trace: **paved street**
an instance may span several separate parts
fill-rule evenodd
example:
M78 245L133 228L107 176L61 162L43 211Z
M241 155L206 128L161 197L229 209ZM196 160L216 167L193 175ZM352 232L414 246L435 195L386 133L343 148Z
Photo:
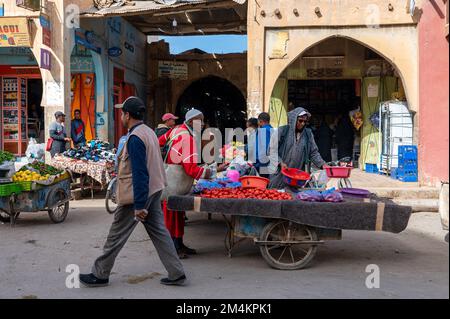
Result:
M346 231L342 241L328 242L320 249L309 269L294 271L280 271L269 268L251 242L242 243L231 260L225 254L223 242L226 228L220 217L216 215L211 222L203 215L190 214L185 243L198 249L199 255L184 261L190 282L188 287L166 287L159 284L159 280L165 272L148 237L140 224L117 260L109 287L92 289L67 289L65 283L67 274L65 270L68 264L78 264L83 272L89 271L94 258L100 253L112 218L103 208L100 200L71 202L70 213L65 223L57 225L51 223L46 214L23 214L13 230L7 225L0 225L0 298L449 298L449 255L448 244L443 241L446 232L442 230L438 214L426 213L414 214L406 231L399 234ZM365 285L366 275L365 269L368 264L376 264L381 268L380 289L367 289Z

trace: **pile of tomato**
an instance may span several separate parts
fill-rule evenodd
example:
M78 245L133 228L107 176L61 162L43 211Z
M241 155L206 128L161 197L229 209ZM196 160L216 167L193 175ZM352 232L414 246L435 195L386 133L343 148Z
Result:
M276 190L269 189L247 188L237 188L233 189L229 188L223 188L221 189L214 189L206 190L202 192L201 197L205 198L222 199L248 199L275 200L293 200L292 196L288 193L280 192Z

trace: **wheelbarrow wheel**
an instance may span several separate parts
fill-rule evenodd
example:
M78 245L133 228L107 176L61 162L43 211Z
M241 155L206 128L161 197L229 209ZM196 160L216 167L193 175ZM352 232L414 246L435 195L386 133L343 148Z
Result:
M11 217L7 212L2 209L0 209L0 222L5 223L9 223L11 219Z
M63 223L66 218L68 214L69 210L69 202L67 201L68 197L67 193L62 189L58 189L54 192L53 196L56 200L55 205L57 205L47 211L49 212L48 213L50 218L53 223Z
M317 248L317 244L307 244L302 242L308 241L318 242L318 237L314 229L306 226L294 223L289 221L280 220L269 223L265 226L260 236L260 250L263 257L268 264L275 269L286 270L296 270L304 268L309 264L316 254Z

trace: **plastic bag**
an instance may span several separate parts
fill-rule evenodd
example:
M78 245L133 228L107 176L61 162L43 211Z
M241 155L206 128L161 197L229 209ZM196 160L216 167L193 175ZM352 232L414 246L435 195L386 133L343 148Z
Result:
M319 202L323 201L323 197L321 192L313 190L306 190L308 191L303 191L299 193L296 197L298 199L303 201L314 202Z
M380 121L379 114L380 113L376 112L374 113L370 116L370 120L373 126L378 130L380 126Z
M339 192L336 191L335 188L330 188L332 189L322 192L323 201L328 202L341 202L345 199L343 199L343 195Z
M45 152L45 144L38 144L34 138L30 138L25 154L29 161L36 160L42 161L44 160Z

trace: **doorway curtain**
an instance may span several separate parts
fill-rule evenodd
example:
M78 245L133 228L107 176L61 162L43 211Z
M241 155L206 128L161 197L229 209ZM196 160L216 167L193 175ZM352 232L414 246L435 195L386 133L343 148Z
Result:
M362 88L362 102L363 124L361 134L361 148L360 161L359 163L362 170L365 170L365 164L375 164L380 168L381 145L379 145L381 140L381 132L378 131L378 128L373 125L370 119L373 114L379 112L380 103L391 99L392 94L397 91L398 85L397 77L367 77L363 79Z
M89 141L96 138L96 131L95 127L96 119L95 85L95 75L92 73L87 73L85 74L72 74L71 85L72 93L71 116L74 117L74 111L78 108L81 112L81 118L85 125L85 136L87 141Z
M274 87L270 101L269 109L269 113L271 118L271 125L275 128L282 126L287 125L287 118L288 96L288 80L285 78L279 78L276 82Z

